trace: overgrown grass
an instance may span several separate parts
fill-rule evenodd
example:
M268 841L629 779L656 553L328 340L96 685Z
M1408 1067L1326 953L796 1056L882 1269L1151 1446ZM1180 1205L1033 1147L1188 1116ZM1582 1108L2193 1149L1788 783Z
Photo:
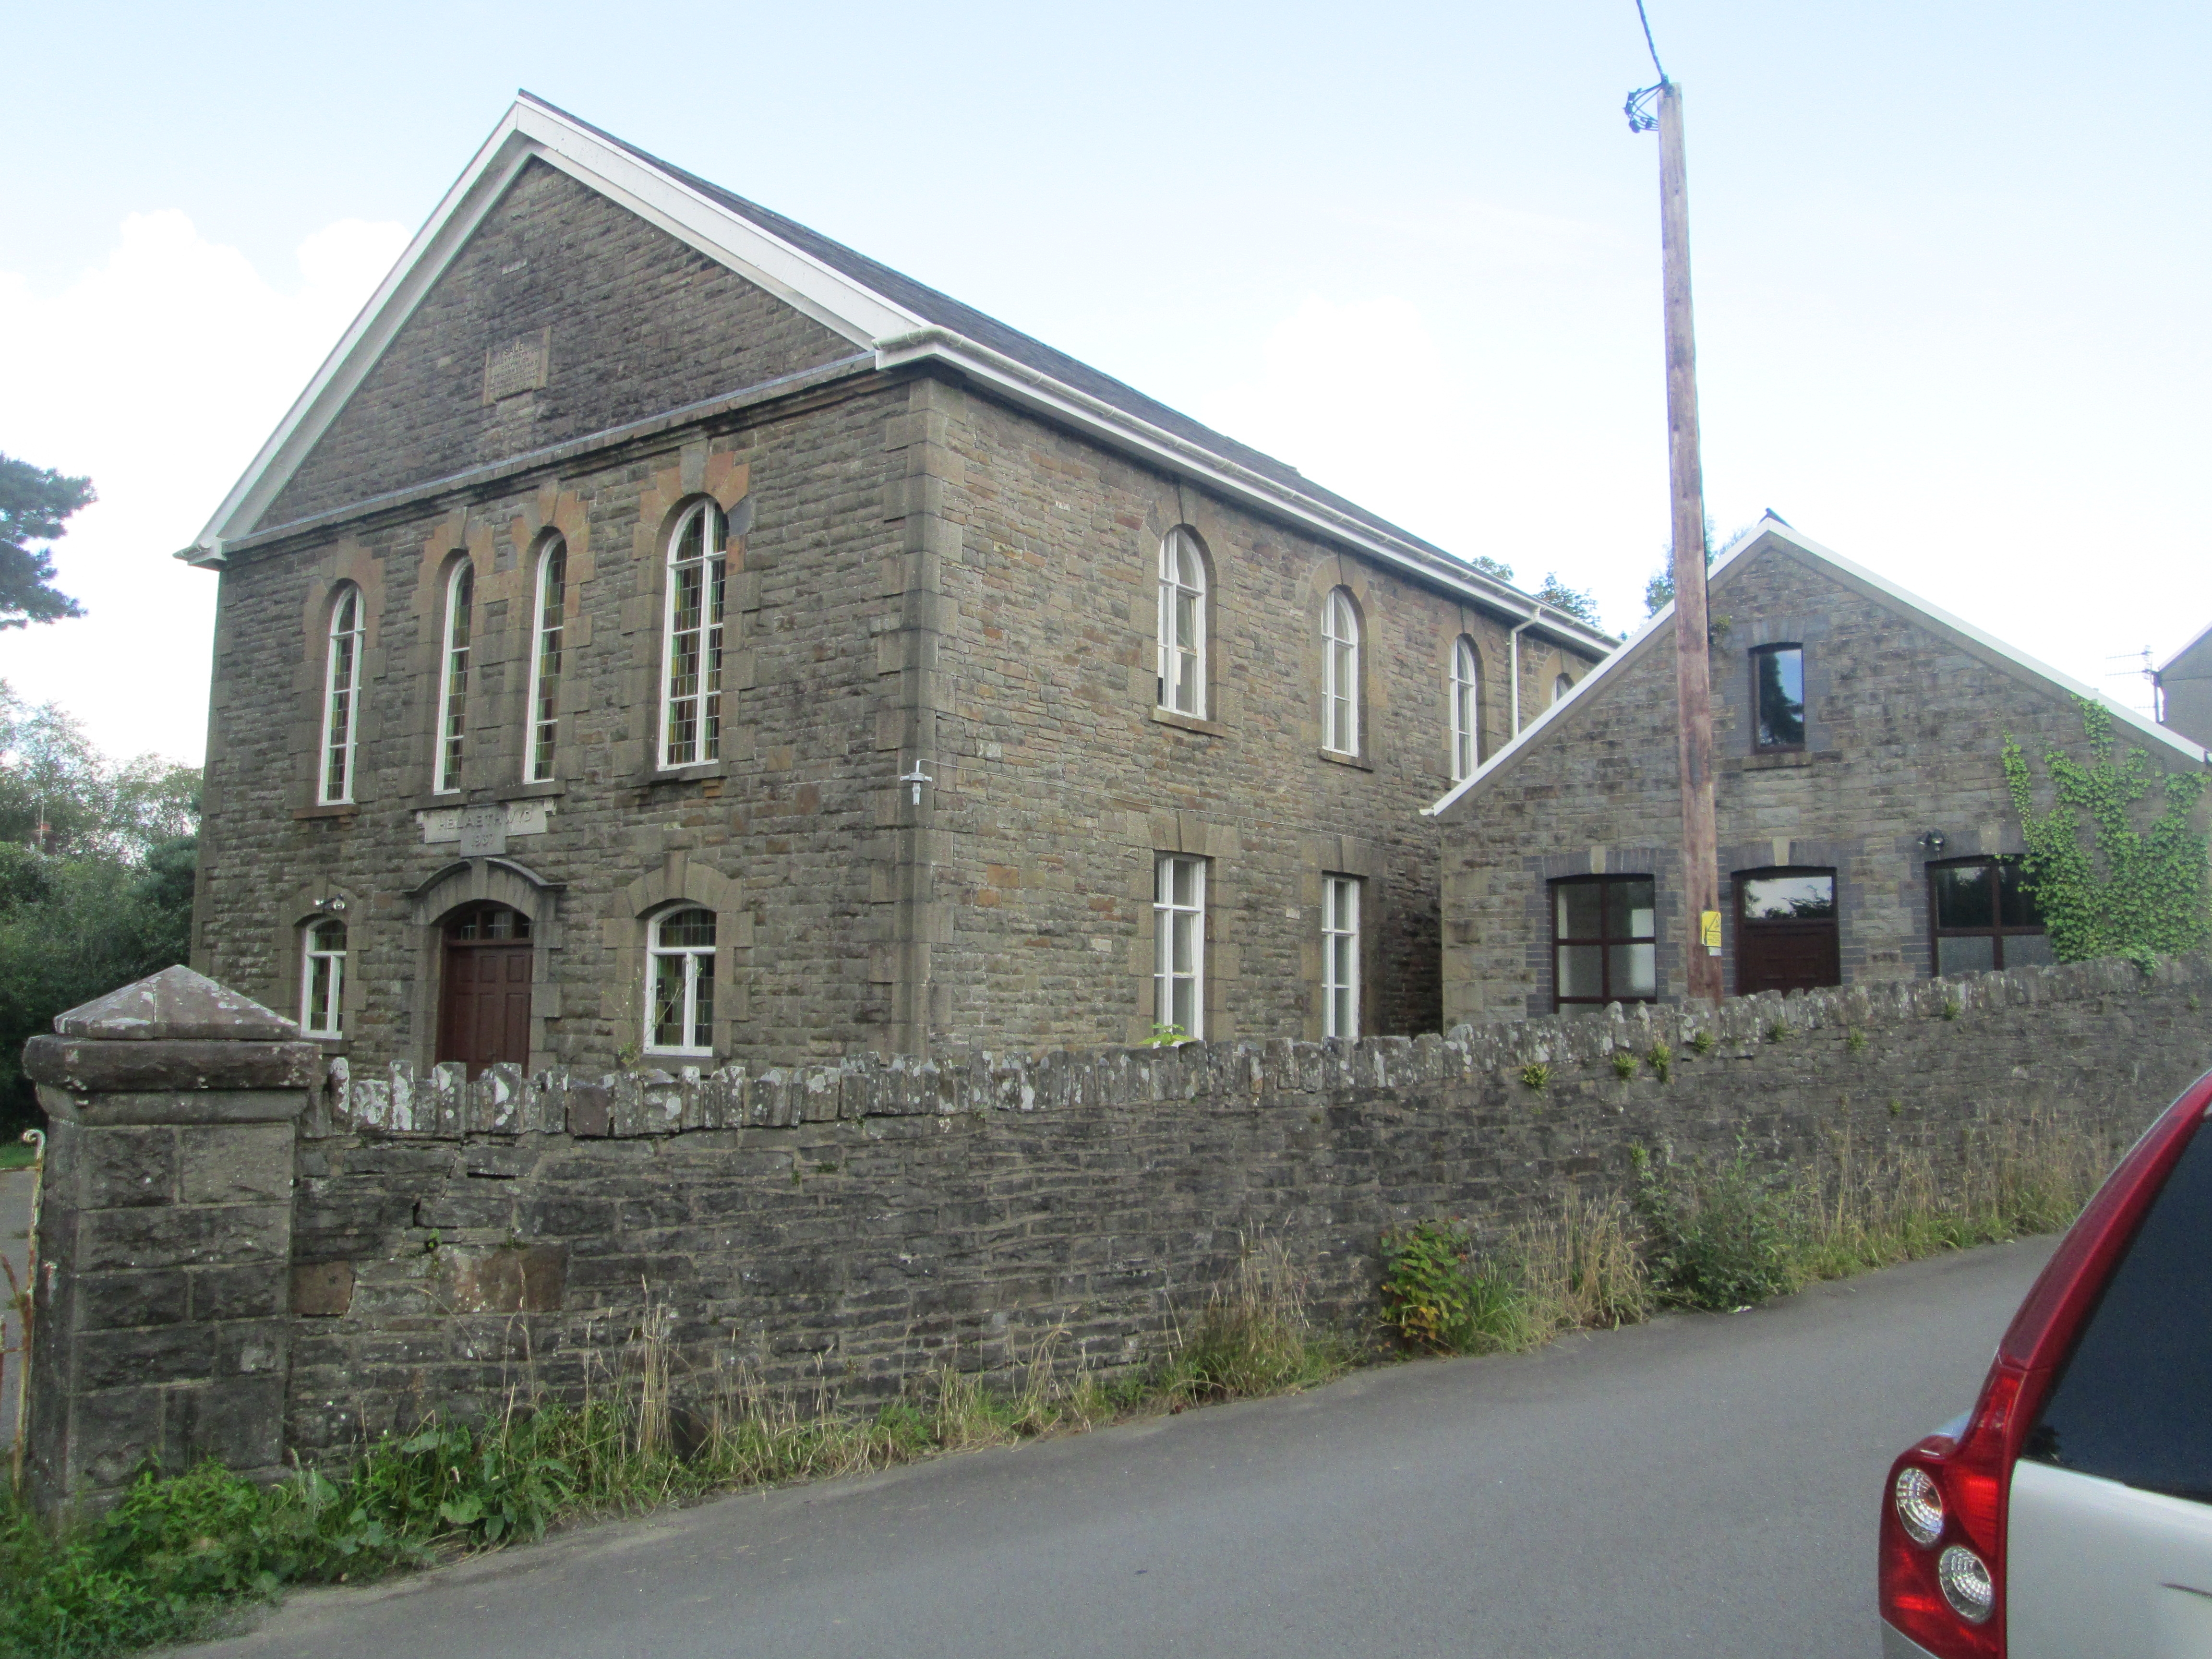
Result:
M1571 1197L1559 1213L1509 1229L1485 1242L1452 1220L1431 1219L1385 1236L1382 1321L1411 1349L1464 1353L1527 1351L1569 1329L1607 1328L1643 1319L1659 1305L1731 1310L1829 1279L1950 1250L2063 1230L2087 1201L2122 1149L2107 1137L2039 1116L1980 1131L1951 1176L1941 1181L1925 1152L1866 1161L1844 1138L1827 1166L1792 1178L1761 1173L1746 1152L1705 1167L1638 1154L1638 1179L1631 1197Z
M12 1139L0 1140L0 1171L27 1168L37 1161L38 1152L36 1148Z
M1328 1379L1354 1362L1352 1346L1309 1320L1301 1279L1279 1244L1245 1249L1234 1278L1211 1295L1154 1364L1114 1379L1060 1363L1061 1333L1041 1336L1006 1390L978 1372L941 1362L869 1415L837 1411L824 1375L811 1389L771 1388L738 1363L684 1374L665 1308L649 1308L631 1334L618 1366L595 1371L580 1406L514 1395L496 1419L477 1425L435 1419L375 1443L348 1470L301 1470L274 1487L257 1487L212 1463L171 1477L149 1468L107 1515L57 1529L33 1519L0 1485L0 1654L86 1659L206 1634L246 1605L275 1598L289 1585L349 1581L538 1536L562 1522L647 1510L720 1491L878 1469L933 1455L1088 1428L1126 1416L1291 1390Z

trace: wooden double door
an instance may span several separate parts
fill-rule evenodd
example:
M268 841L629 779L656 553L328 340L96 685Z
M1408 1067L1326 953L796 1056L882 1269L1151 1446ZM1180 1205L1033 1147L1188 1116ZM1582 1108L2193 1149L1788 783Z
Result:
M534 950L530 918L509 907L483 902L453 913L442 925L442 961L436 1058L440 1061L464 1061L472 1079L494 1064L510 1063L526 1067L530 1058L531 985L534 975Z

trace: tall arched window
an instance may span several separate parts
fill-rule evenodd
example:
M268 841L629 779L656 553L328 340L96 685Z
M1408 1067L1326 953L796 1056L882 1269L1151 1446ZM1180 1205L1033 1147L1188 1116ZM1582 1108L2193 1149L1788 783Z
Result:
M325 693L323 728L323 756L318 800L325 805L352 801L358 699L364 623L361 590L349 582L342 587L331 613L326 653Z
M311 922L303 933L301 1027L307 1036L337 1037L342 1035L342 1002L347 944L347 925L331 917Z
M524 780L532 782L551 780L554 773L563 642L565 585L565 540L557 534L548 538L539 556L534 636L528 700L530 726L525 759Z
M1471 776L1479 764L1479 663L1473 641L1462 635L1455 643L1449 690L1449 713L1451 750L1451 775L1455 782Z
M464 559L453 571L447 587L434 791L441 793L461 787L461 768L465 752L473 587L472 562Z
M1324 696L1323 746L1333 751L1350 755L1358 753L1359 623L1350 592L1340 586L1330 592L1324 606Z
M666 912L653 921L649 945L650 992L645 1045L656 1052L711 1054L716 916L704 908L689 908Z
M659 764L665 769L717 760L720 753L724 600L726 590L725 519L719 505L709 498L695 503L679 520L669 543L665 636L665 687Z
M1180 526L1169 533L1160 548L1158 602L1158 705L1174 711L1199 717L1206 714L1205 572L1192 533Z

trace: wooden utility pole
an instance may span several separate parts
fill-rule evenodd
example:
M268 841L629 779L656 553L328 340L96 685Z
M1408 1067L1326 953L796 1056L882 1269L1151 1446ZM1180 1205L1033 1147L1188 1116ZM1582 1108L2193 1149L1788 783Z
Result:
M1663 79L1659 89L1663 277L1670 468L1677 694L1686 995L1718 1002L1723 995L1705 560L1705 534L1696 378L1682 111L1680 87Z

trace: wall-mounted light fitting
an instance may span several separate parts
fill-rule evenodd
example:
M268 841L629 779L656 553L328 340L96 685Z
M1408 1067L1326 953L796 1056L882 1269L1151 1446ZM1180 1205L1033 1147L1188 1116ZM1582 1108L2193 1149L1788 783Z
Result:
M1917 844L1931 856L1936 856L1941 854L1946 844L1946 836L1939 830L1931 830L1923 834L1918 839Z

